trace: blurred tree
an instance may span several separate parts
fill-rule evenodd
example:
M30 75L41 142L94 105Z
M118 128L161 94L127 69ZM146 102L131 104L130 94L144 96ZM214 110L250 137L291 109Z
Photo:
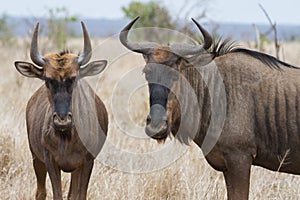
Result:
M135 18L137 16L141 17L136 25L137 28L142 27L144 28L136 31L134 36L138 39L143 40L147 39L148 41L152 40L162 42L167 40L167 35L160 32L161 31L155 27L160 27L173 29L176 27L174 22L173 22L168 10L164 7L153 1L145 3L140 2L136 1L132 1L128 7L122 7L123 12L125 13L125 16L131 19Z
M125 16L131 19L135 18L136 16L140 16L139 22L134 26L138 27L160 27L179 30L179 31L193 35L195 30L194 25L191 20L191 16L198 21L199 20L206 17L206 9L211 0L183 0L181 4L177 1L163 1L151 1L144 3L138 1L134 1L130 3L127 7L122 7ZM142 36L147 39L155 37L155 41L161 42L165 41L170 38L166 32L167 35L163 35L157 30L152 30L148 29L143 32L145 33L140 33L139 38ZM197 38L202 37L197 30L196 34Z
M48 37L53 45L56 47L54 48L62 49L66 47L67 37L68 36L74 36L74 32L68 28L68 24L75 22L79 19L76 15L69 15L67 8L63 7L60 8L52 8L48 9L48 15L49 15L47 19L48 32L47 33Z
M128 7L122 7L122 9L125 14L125 16L131 19L136 18L134 17L139 16L141 17L139 21L139 23L137 23L136 27L158 27L171 28L175 28L175 23L172 22L172 19L170 15L169 16L169 11L164 7L153 1L147 2L149 3L143 3L138 1L134 1L130 3Z
M0 40L2 45L7 46L11 45L14 41L13 27L8 23L8 18L6 14L2 14L2 16L0 18Z

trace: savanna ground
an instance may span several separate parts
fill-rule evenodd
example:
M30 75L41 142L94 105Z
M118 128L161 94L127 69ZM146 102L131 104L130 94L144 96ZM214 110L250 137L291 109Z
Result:
M141 199L226 199L226 191L225 184L222 174L212 169L205 160L199 148L193 143L187 148L177 147L173 150L167 151L169 145L181 146L178 142L168 139L165 144L158 144L154 141L145 137L143 130L144 121L148 112L147 87L141 83L137 90L126 92L127 85L123 81L126 74L131 78L127 80L143 79L141 68L143 63L142 56L134 53L130 53L122 47L116 39L107 39L105 40L92 40L94 49L92 60L101 59L108 59L109 64L106 70L95 78L87 78L104 102L109 112L110 123L107 141L96 160L90 182L88 193L88 199L98 199L111 200L126 199L130 200ZM13 63L17 60L28 60L28 39L23 39L8 47L1 47L0 58L1 62L0 71L1 75L0 82L0 164L0 200L17 199L33 199L36 188L36 182L33 169L31 156L28 145L25 123L25 109L27 101L37 88L43 83L39 80L24 78L16 71ZM252 167L250 194L250 199L300 199L300 176L291 175L269 171L258 167ZM295 42L282 44L286 61L296 65L300 66L300 43ZM63 184L64 198L66 198L70 179L69 174L63 173ZM82 39L69 41L69 47L75 51L81 50ZM52 191L49 178L47 178L48 199L52 199ZM41 42L40 47L45 52L52 50L46 43ZM168 162L168 155L177 154L179 158ZM266 46L268 53L274 55L274 46ZM123 104L128 105L123 108L118 107L118 103ZM132 127L132 124L137 124L137 128ZM136 72L130 71L136 68ZM117 85L120 81L123 84Z

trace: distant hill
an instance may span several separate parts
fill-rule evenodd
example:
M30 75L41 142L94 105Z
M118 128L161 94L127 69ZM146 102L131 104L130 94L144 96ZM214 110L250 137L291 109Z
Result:
M241 24L221 23L215 22L213 23L204 23L203 25L208 31L216 33L224 38L229 37L235 40L242 41L251 41L255 40L255 32L252 24ZM126 19L83 19L83 20L88 28L89 32L92 37L107 37L119 33L122 28L130 21ZM46 24L46 18L35 18L13 17L9 17L8 21L14 28L13 32L17 36L28 36L32 31L34 25L38 20L41 24L41 27ZM280 24L277 26L278 34L278 38L281 40L289 40L300 39L300 25L286 25ZM69 28L73 30L76 35L81 36L81 28L78 22L70 24ZM258 29L263 33L270 29L270 25L257 25ZM271 38L274 36L270 35L268 36Z
M238 24L220 23L218 26L217 33L226 37L230 37L236 40L251 41L255 40L255 31L253 25L254 24ZM279 24L278 26L277 24L277 29L278 39L281 40L293 40L300 39L300 25L289 25ZM258 24L257 27L261 33L265 33L269 31L270 29L270 25L266 25ZM268 38L273 40L274 35L269 33Z
M83 19L83 20L88 28L88 30L91 36L96 37L106 37L115 34L122 29L122 25L123 27L128 21L129 20L121 19L116 20L108 19ZM40 23L40 27L46 26L46 19L44 18L36 18L14 17L8 17L8 23L12 26L13 26L14 31L13 31L16 36L27 36L31 33L34 26L38 21ZM73 22L75 23L71 23L69 28L78 36L82 34L81 26L80 26L79 22Z

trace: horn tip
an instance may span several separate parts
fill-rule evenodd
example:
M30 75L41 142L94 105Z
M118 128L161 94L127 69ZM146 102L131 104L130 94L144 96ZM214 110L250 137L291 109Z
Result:
M136 16L131 22L132 26L140 17L140 16Z
M194 23L198 26L202 26L193 18L191 18Z
M138 19L141 17L139 16L138 16L134 18L128 25L123 28L120 34L121 37L125 32L127 33Z
M86 27L84 22L82 20L81 22L81 26L85 28Z
M39 28L39 24L41 23L37 22L35 26L35 29Z
M200 30L202 32L206 31L205 32L207 31L203 28L203 26L198 23L193 17L192 20Z
M131 21L130 25L131 23L133 25L140 17L141 16L137 16Z

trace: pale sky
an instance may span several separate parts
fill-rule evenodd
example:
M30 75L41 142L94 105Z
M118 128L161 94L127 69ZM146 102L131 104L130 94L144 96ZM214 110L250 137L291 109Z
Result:
M261 3L268 12L272 19L272 20L277 22L277 24L289 24L300 25L300 0L282 0L284 1L269 0L205 0L209 2L207 7L208 9L207 13L208 19L218 22L225 22L260 23L269 23L257 3ZM9 15L25 16L29 16L31 15L37 17L42 16L46 16L48 8L66 7L71 15L78 15L80 19L89 18L106 18L115 19L124 17L121 7L129 4L132 0L54 0L8 0L1 4L0 9L0 13L5 13ZM161 3L167 7L173 15L178 14L180 9L185 1L186 0L153 0ZM198 16L200 8L188 14L188 18ZM140 0L143 2L147 2L150 0ZM196 2L200 0L189 0Z

